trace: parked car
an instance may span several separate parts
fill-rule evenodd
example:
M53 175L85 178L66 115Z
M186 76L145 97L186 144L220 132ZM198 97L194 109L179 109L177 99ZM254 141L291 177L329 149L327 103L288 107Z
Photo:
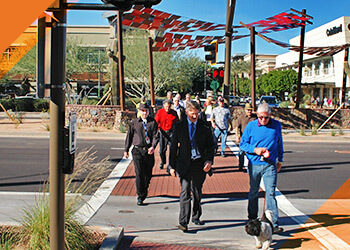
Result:
M16 96L15 99L37 99L37 97L35 93L28 93L24 96Z
M163 105L163 101L165 100L161 99L156 99L155 102L155 106L159 106L162 107ZM151 100L147 100L146 103L147 105L151 106Z
M240 97L236 96L230 96L230 105L239 105L240 103Z
M259 100L258 104L264 103L264 102L268 103L270 107L278 108L279 107L279 103L281 103L277 100L276 96L261 96L260 100Z

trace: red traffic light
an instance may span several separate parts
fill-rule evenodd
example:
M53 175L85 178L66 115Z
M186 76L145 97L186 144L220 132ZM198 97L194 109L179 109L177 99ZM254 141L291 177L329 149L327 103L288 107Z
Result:
M214 69L213 74L213 78L218 80L219 83L222 83L224 78L224 69L220 68L218 69Z

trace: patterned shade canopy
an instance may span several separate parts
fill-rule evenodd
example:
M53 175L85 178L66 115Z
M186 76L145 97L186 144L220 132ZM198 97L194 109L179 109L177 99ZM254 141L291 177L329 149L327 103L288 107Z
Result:
M149 30L156 30L164 34L162 37L155 37L152 50L157 52L183 50L186 48L192 49L201 48L215 40L220 44L225 43L225 36L190 35L185 33L199 32L216 31L225 30L225 25L193 19L189 19L179 16L150 8L146 8L142 6L137 5L129 12L124 14L122 24L126 26ZM312 18L308 16L298 15L293 12L283 12L263 20L247 24L248 27L254 27L261 30L256 32L267 41L294 51L300 51L300 47L290 45L264 36L261 34L302 27ZM304 48L304 54L328 55L332 55L350 46L346 44L347 45L323 47L308 47ZM251 36L248 34L246 35L238 35L232 36L232 41ZM233 28L242 28L245 26L235 26Z

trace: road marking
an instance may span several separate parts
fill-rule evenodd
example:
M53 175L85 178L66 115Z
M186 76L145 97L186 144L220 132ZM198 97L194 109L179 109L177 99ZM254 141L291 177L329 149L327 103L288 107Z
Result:
M350 151L345 151L335 150L336 153L345 154L350 154Z
M76 213L76 216L80 219L83 224L86 224L107 200L110 195L112 191L119 181L125 172L132 160L132 154L129 154L129 158L127 160L124 156L122 159L115 167L107 178L96 191L91 197L89 201L82 206Z
M292 219L297 223L298 223L300 227L305 228L322 244L328 249L350 249L350 246L336 235L309 217L293 206L293 205L276 187L276 198L278 202L278 206L280 210ZM230 141L227 144L232 152L238 157L239 148L235 144L234 142ZM261 187L264 191L264 183L265 182L261 181Z
M112 147L111 150L124 150L124 148L118 148Z

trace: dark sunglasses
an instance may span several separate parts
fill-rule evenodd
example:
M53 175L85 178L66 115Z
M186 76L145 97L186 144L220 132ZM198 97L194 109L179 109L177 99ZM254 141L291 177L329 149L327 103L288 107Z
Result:
M262 119L266 119L266 120L270 118L269 116L259 116L258 118L262 120Z

